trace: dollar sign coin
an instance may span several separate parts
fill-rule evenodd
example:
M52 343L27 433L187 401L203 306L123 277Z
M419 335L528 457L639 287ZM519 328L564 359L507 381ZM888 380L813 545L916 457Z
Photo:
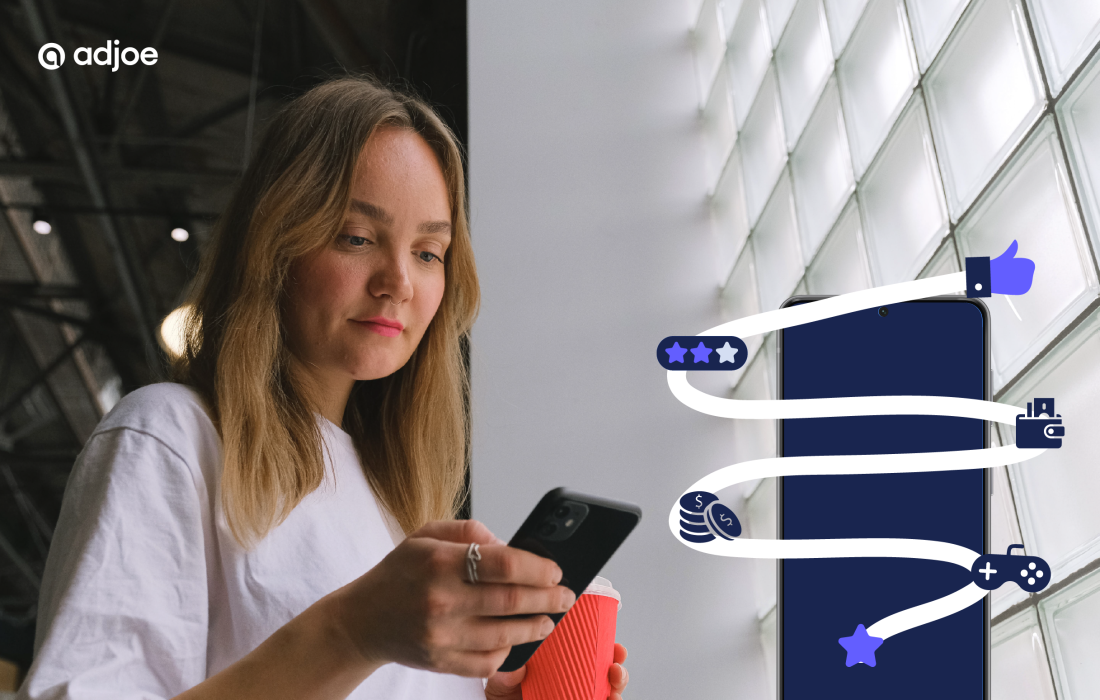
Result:
M680 500L680 506L682 510L695 513L703 513L706 508L709 504L718 500L718 498L715 494L704 491L694 491L683 495Z
M731 540L741 534L742 528L740 523L733 511L723 504L718 502L713 502L706 508L704 515L705 523L710 533L727 540Z

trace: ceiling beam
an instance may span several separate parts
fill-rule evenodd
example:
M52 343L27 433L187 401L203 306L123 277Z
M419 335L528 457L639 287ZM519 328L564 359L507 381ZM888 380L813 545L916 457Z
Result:
M150 67L143 62L138 67L138 71L136 83L132 88L121 113L114 123L114 132L107 150L109 154L117 155L124 127L141 94L142 89L151 72ZM178 0L167 0L161 11L157 27L150 45L153 49L158 50L162 48L161 44L169 23L173 11Z
M82 335L70 344L33 378L11 397L0 408L0 422L12 411L40 384L46 381L51 373L70 357L75 350L87 339L87 335Z
M26 560L21 556L4 535L0 532L0 551L3 551L11 561L37 591L40 589L41 582L39 577L34 571Z
M42 449L10 451L0 447L0 463L9 464L62 464L71 466L79 454L79 450L46 450Z
M375 67L376 62L361 45L346 18L332 0L299 0L300 5L336 59L347 72L355 72Z
M95 206L105 210L110 209L104 174L91 136L94 132L86 113L73 98L75 91L63 79L71 76L69 71L47 71L46 77L53 93L83 179ZM100 224L125 296L133 310L150 368L159 365L155 343L152 316L148 305L152 295L142 275L136 252L121 236L117 220L109 214L98 214ZM51 38L62 39L51 0L21 0L35 39L39 44L47 44Z
M5 297L19 299L83 299L87 293L81 287L73 285L55 285L32 283L0 282L0 297Z
M173 220L178 219L215 220L221 215L217 212L203 212L186 210L182 207L178 210L172 210L165 207L129 207L121 208L117 207L107 210L103 210L96 207L85 205L73 205L50 203L35 204L23 203L6 203L0 202L0 210L6 209L39 211L48 216L55 212L83 214L110 213L117 216L157 218Z
M234 183L241 173L235 170L195 170L191 171L170 169L119 167L103 167L103 176L112 182L124 180L152 186L173 187L208 186L225 187ZM85 175L82 166L52 161L24 161L0 160L0 176L27 176L41 180L79 184L85 182ZM96 211L104 212L114 211L111 207L96 203Z
M196 135L211 126L249 107L250 99L250 92L246 92L191 120L171 133L171 138L184 139ZM257 95L257 100L267 96L261 93Z
M85 319L62 313L50 309L37 306L23 299L10 298L0 295L0 306L15 309L60 323L64 323L81 328L91 328L95 322L91 319Z

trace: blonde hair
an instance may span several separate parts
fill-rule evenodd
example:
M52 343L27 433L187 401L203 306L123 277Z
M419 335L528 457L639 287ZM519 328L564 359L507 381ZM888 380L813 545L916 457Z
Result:
M469 450L465 396L469 383L459 344L477 316L480 294L468 226L462 156L453 133L426 103L359 75L325 81L293 101L275 115L225 212L217 222L190 301L193 310L187 322L185 352L172 364L172 378L195 387L209 403L223 446L222 501L233 536L247 548L284 520L300 501L321 484L324 473L320 430L304 386L292 376L280 308L291 263L329 244L342 225L349 207L353 176L362 148L378 126L408 128L423 137L436 154L449 191L452 238L444 263L445 289L438 310L408 362L388 377L355 383L343 417L343 427L352 437L371 488L407 534L429 520L453 518L465 496L465 465Z

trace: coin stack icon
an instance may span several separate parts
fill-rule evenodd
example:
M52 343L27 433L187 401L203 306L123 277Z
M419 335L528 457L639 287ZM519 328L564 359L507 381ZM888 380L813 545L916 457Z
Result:
M718 501L718 497L713 493L702 491L693 491L683 495L680 500L680 535L687 542L702 543L714 540L715 536L707 526L704 515L709 505Z

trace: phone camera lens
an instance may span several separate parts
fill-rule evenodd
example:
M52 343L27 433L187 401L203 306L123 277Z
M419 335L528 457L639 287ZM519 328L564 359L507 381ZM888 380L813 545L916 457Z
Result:
M878 311L880 317L886 317L888 314L888 309L885 307L880 307Z
M551 522L547 522L542 525L539 530L540 534L547 537L553 535L557 528L556 524Z
M562 518L566 516L570 511L569 506L563 505L557 508L554 513L554 516L558 518Z

